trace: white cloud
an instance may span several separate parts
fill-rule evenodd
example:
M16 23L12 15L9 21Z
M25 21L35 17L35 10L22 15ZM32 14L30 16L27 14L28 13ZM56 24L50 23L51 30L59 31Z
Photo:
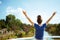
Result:
M18 16L16 15L21 15L22 13L22 8L16 8L16 9L12 7L7 7L6 13L8 13L6 15L12 14Z
M0 4L2 4L2 1L0 1Z

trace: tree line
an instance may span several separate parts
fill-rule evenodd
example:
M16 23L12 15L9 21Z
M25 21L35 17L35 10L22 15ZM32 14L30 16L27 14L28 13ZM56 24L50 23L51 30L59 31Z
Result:
M46 31L53 36L60 36L60 23L56 24L48 24L46 28Z

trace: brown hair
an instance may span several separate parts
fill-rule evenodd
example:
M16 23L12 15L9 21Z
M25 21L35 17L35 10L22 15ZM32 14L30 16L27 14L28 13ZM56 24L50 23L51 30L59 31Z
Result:
M42 23L42 20L40 15L38 15L37 18L37 23L40 24Z

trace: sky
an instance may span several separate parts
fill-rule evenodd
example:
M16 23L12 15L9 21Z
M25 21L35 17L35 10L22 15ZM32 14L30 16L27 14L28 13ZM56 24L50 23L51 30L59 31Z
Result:
M23 23L31 24L29 22L24 15L23 16L22 10L26 10L27 14L31 20L35 23L38 23L36 21L37 15L41 15L43 20L43 23L45 23L53 13L55 10L56 12L56 14L53 18L49 23L54 23L52 24L59 23L60 23L60 14L59 16L60 12L60 0L0 0L0 19L6 19L6 16L10 14L12 14L16 16L16 18L20 19Z

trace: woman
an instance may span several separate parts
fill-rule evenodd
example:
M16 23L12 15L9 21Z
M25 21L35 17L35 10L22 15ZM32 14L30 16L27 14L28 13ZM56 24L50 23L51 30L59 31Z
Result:
M49 22L54 16L56 13L55 11L50 18L45 22L47 23L42 24L42 19L40 15L37 16L37 22L38 24L35 23L31 21L31 19L27 16L26 11L23 11L23 13L30 23L34 26L36 31L35 32L35 36L36 40L43 40L44 30L44 29Z

